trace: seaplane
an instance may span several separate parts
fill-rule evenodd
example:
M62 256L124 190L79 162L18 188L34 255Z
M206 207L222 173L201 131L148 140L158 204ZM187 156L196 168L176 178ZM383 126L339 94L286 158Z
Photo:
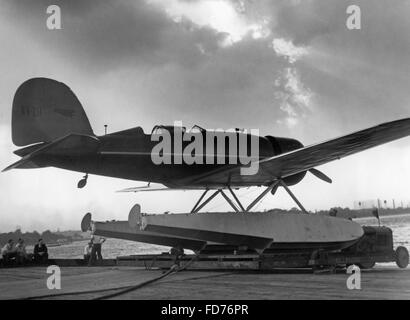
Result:
M266 250L339 250L351 246L363 236L363 229L358 223L342 218L309 213L289 188L301 182L308 172L329 184L333 181L316 167L407 136L410 132L410 118L388 122L319 143L305 146L296 139L272 136L260 136L241 130L226 131L223 138L235 143L221 147L204 140L196 143L197 150L189 146L190 138L207 136L211 132L196 125L190 131L183 127L160 125L154 127L151 133L145 133L140 126L99 136L94 133L80 101L67 85L52 79L44 78L33 78L22 83L15 93L12 108L12 142L20 148L13 153L22 158L3 170L54 167L83 173L84 177L78 183L77 188L84 188L90 174L147 182L148 186L127 188L120 192L138 192L180 190L203 190L190 212L174 214L147 214L141 212L141 206L137 203L129 212L127 220L107 222L92 221L90 212L85 215L81 224L84 231L92 229L93 234L148 243L189 249L197 251L210 246L230 246L234 248L246 248L262 252ZM296 213L254 212L253 208L268 194L274 195L279 188L284 188L300 209ZM232 212L204 212L204 207L219 195L232 207ZM240 200L236 192L240 188L256 187L264 188L261 193L247 205ZM186 135L179 144L160 149L154 162L153 150L158 150L158 144L165 139L164 132L172 138ZM244 147L256 147L258 152L249 157L240 150L241 140ZM187 151L190 156L197 151L193 161L182 161ZM256 169L250 173L244 174L244 169ZM160 184L162 187L152 187L150 183Z

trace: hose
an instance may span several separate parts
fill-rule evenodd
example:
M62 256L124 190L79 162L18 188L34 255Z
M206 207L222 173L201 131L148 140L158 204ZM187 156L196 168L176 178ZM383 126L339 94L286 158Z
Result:
M33 296L26 297L22 298L14 299L12 300L29 300L49 298L56 297L61 297L65 296L86 294L99 293L116 290L120 290L121 291L111 294L109 294L94 298L93 300L99 300L106 299L114 297L136 290L156 281L158 281L172 274L175 274L186 269L192 262L198 258L199 254L198 252L193 258L180 268L174 265L166 272L160 276L135 285L129 285L125 286L108 288L104 289L99 289L84 291L76 291L56 294L52 294Z
M158 281L170 275L175 274L186 269L194 260L196 260L199 255L197 252L191 260L186 263L183 267L179 268L175 265L174 265L165 273L160 276L153 279L149 280L128 288L126 288L118 292L101 296L93 299L91 300L100 300L107 299L115 297L134 291L154 282Z

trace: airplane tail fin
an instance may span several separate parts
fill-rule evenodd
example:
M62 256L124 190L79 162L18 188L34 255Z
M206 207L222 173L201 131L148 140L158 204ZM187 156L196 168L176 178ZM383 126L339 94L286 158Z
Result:
M78 134L95 136L90 125L89 121L81 104L69 87L62 83L48 78L34 78L26 81L17 89L14 97L12 109L12 139L14 144L18 146L24 146L35 143L42 142L50 142L58 138L71 134Z

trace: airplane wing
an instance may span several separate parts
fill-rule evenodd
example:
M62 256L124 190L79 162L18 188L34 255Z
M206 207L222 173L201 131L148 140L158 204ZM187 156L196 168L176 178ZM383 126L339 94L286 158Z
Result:
M185 191L200 190L211 189L209 190L216 189L220 189L218 188L211 188L213 187L208 188L203 186L194 187L196 186L189 187L191 186L183 187L170 187L164 186L160 187L140 186L138 187L133 187L122 189L115 192L119 192L122 193L133 192L135 193L140 192L144 192L165 191Z
M160 187L140 186L138 187L132 187L119 190L117 192L125 193L128 192L142 192L159 191L167 191L180 190L180 189L172 189L165 186L161 187ZM185 190L186 189L182 189L181 190Z
M260 160L258 172L254 175L240 175L240 165L230 166L223 167L181 182L180 183L208 185L219 183L233 186L258 185L266 185L277 179L287 177L353 154L363 151L376 146L402 138L410 135L410 118L385 123L366 129L320 143L301 148L293 151L276 156Z

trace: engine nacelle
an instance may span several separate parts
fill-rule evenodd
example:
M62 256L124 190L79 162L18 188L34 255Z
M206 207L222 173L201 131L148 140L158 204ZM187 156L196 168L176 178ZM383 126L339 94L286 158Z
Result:
M273 148L274 154L275 156L284 153L298 149L304 147L302 143L299 141L295 139L279 137L267 136L265 138L269 140Z
M265 138L271 143L273 150L274 157L275 156L298 149L305 147L301 142L295 139L279 137L267 136ZM283 181L288 185L294 185L298 183L303 179L306 174L306 171L284 178Z

